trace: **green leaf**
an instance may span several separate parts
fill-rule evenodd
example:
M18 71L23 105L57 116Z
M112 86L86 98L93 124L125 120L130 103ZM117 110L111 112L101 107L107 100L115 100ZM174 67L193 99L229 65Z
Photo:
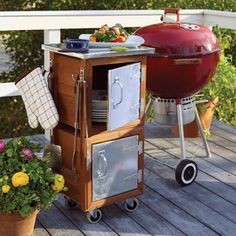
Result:
M8 157L12 157L13 153L12 149L7 149L6 153Z

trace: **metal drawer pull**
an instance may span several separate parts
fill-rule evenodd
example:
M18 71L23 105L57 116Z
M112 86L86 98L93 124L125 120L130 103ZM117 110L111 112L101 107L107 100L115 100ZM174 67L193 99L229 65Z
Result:
M123 99L123 86L121 82L119 81L119 77L115 77L117 78L114 78L114 81L112 85L113 86L117 84L120 88L120 100L117 102L113 101L113 104L112 102L113 106L113 109L116 109L118 105L122 103Z
M98 153L98 157L97 162L98 162L97 167L97 172L98 176L100 179L104 177L107 173L107 168L108 166L107 159L104 153L106 152L103 151Z

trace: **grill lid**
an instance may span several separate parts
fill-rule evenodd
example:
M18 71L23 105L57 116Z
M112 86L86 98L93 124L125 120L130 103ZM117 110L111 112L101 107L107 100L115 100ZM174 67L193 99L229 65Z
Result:
M145 39L145 46L154 47L156 50L156 55L161 56L187 56L204 55L215 52L220 50L220 48L216 37L213 33L208 27L201 25L196 24L186 23L179 22L179 9L165 9L164 16L168 13L172 13L176 14L177 18L176 22L172 23L165 23L167 22L146 26L141 28L136 31L135 34L140 36Z

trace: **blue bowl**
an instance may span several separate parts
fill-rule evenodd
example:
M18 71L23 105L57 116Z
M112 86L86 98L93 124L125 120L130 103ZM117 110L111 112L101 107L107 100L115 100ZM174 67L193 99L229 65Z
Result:
M65 41L64 39L65 48L67 49L79 51L79 50L84 51L88 50L88 48L89 40L79 39L66 39Z

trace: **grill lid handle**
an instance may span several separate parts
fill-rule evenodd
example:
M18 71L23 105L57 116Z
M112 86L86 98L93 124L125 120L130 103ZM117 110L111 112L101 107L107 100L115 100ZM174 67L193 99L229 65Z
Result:
M166 17L167 14L176 14L176 23L179 23L179 10L181 9L177 8L163 8L164 12L164 16L161 17L161 21L162 20Z

